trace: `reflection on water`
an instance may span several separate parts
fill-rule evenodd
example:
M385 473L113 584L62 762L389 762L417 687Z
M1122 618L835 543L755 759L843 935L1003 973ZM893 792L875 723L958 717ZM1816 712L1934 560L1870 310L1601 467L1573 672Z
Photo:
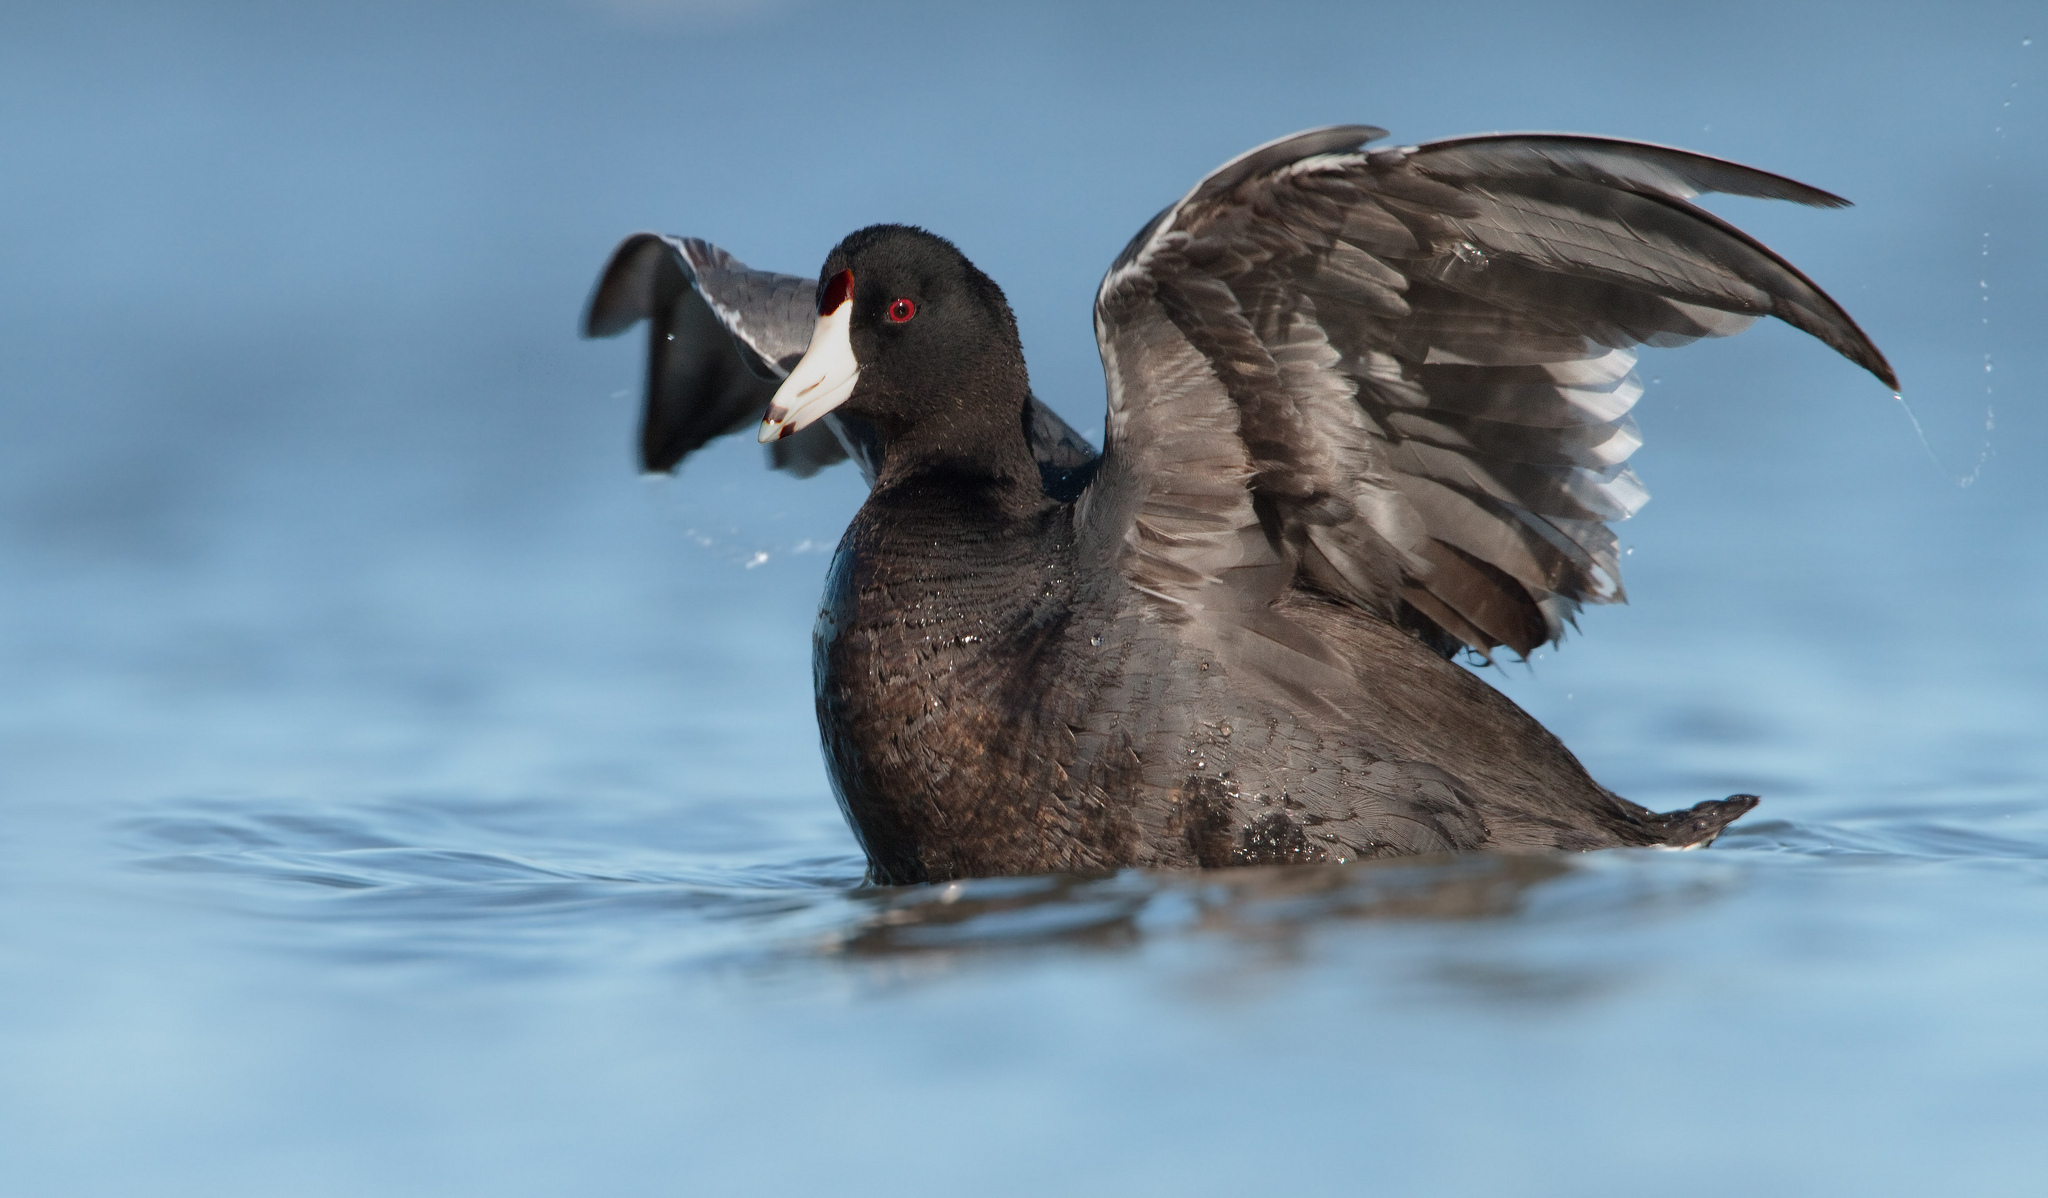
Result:
M1650 900L1630 885L1603 885L1573 857L1447 856L1333 865L1265 867L1184 873L1126 871L1112 876L972 880L932 886L870 890L857 895L857 916L816 941L814 946L853 967L865 981L883 984L929 981L977 964L1178 949L1198 957L1180 971L1182 991L1209 998L1286 986L1290 972L1358 951L1332 941L1346 933L1410 924L1477 923L1557 916L1573 903L1566 895L1569 881L1592 882L1601 893L1590 901L1617 914ZM1513 1001L1552 1001L1596 993L1609 983L1600 971L1566 959L1532 964L1483 949L1474 954L1430 955L1402 979L1410 988ZM1704 901L1710 887L1690 896Z
M1132 872L1097 878L1067 876L961 881L934 886L880 889L859 896L868 913L831 947L854 956L939 952L1049 944L1107 948L1134 944L1144 937L1191 933L1216 934L1272 946L1298 940L1318 924L1352 920L1465 920L1508 917L1522 910L1529 890L1572 871L1570 858L1472 855L1324 866L1250 868L1185 874Z

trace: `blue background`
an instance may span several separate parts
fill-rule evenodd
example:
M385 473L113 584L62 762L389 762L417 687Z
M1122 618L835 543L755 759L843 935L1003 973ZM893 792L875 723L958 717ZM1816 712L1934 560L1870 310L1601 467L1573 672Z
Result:
M0 13L0 1124L0 1174L17 1194L748 1192L1216 1193L2041 1192L2048 977L2048 660L2033 622L2048 606L2048 407L2043 407L2048 105L2037 5L934 5L539 0L497 5L65 5ZM580 304L612 244L636 228L707 237L758 267L810 274L840 235L875 220L918 222L953 239L1009 292L1040 395L1098 436L1102 389L1088 306L1102 269L1140 223L1223 159L1279 133L1346 120L1383 124L1400 143L1495 129L1566 129L1677 144L1788 174L1857 201L1847 212L1713 200L1844 302L1896 365L1926 438L1877 382L1781 325L1646 358L1639 470L1657 501L1621 529L1632 606L1587 612L1583 637L1488 675L1562 735L1607 785L1660 808L1751 790L1767 804L1705 855L1602 854L1546 869L1449 862L1305 881L1144 877L867 893L810 743L809 624L825 560L862 490L846 470L802 483L765 474L752 444L718 444L669 481L632 476L641 340L576 341Z

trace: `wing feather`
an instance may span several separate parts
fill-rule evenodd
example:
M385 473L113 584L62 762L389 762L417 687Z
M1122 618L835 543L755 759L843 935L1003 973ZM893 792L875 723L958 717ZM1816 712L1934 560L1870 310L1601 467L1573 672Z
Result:
M1422 632L1485 652L1504 644L1524 654L1561 635L1580 604L1623 599L1612 521L1628 518L1648 497L1626 462L1641 441L1630 411L1642 393L1633 350L1734 334L1766 314L1807 331L1891 383L1890 367L1839 305L1782 258L1687 200L1709 190L1839 207L1840 199L1775 175L1673 149L1599 138L1515 133L1368 152L1360 148L1379 131L1349 125L1282 138L1232 160L1147 224L1119 256L1097 293L1096 327L1111 393L1105 463L1077 509L1086 542L1112 547L1127 580L1172 608L1257 615L1287 583L1312 586Z

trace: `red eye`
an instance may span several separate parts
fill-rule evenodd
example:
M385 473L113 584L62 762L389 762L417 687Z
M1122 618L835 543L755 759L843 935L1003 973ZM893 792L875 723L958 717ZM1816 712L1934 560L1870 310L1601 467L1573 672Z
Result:
M904 323L913 318L916 313L916 306L913 301L907 298L898 298L891 303L887 310L887 318L893 323Z

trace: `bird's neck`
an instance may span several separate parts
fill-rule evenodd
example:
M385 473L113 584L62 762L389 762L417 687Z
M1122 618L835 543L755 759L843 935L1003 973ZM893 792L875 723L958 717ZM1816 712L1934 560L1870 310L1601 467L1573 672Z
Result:
M1040 471L1025 434L1029 410L1028 390L1014 395L961 397L959 402L925 414L916 423L886 431L877 472L875 497L894 506L937 506L952 510L977 511L997 520L1028 518L1046 506Z

